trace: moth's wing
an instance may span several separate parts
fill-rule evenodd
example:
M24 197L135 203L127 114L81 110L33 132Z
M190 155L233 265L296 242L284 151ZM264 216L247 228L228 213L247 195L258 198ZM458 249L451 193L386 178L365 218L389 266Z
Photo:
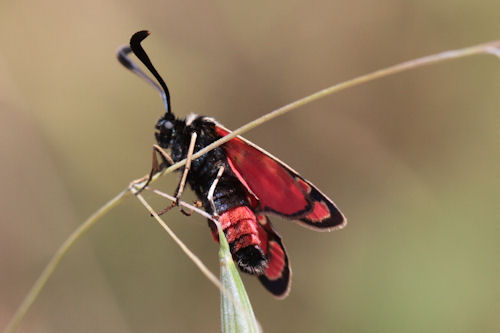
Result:
M283 245L281 237L273 228L267 216L259 214L256 214L257 218L262 228L265 232L267 236L267 243L264 247L264 251L269 261L268 266L263 274L258 276L260 281L268 291L278 298L285 298L289 293L291 285L291 271L286 251Z
M247 189L258 198L258 205L256 209L261 212L270 212L291 219L296 220L302 225L318 231L327 231L344 227L346 223L346 219L332 201L322 193L311 183L302 177L290 167L256 145L240 137L235 137L223 145L228 158L228 162L232 170ZM217 135L224 136L231 132L217 123L216 129Z

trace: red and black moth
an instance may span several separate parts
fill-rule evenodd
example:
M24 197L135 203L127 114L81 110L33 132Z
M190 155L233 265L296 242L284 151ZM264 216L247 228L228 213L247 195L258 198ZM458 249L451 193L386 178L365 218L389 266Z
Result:
M158 120L155 134L158 145L154 145L153 166L149 177L176 162L187 159L176 194L178 204L185 185L189 184L202 203L205 210L218 219L224 231L234 260L242 271L257 276L266 289L279 298L285 298L290 291L291 271L288 258L281 238L272 225L267 215L271 213L297 222L301 225L317 231L329 231L346 226L346 219L332 201L290 167L252 143L240 137L236 137L196 159L192 159L193 152L198 151L231 132L212 118L190 114L184 119L177 119L172 112L169 90L142 47L141 43L150 33L146 31L139 31L131 37L130 46L123 46L118 53L118 59L127 68L145 80L161 93L166 111L165 115ZM157 80L159 85L141 70L127 55L132 51ZM209 220L209 225L214 239L218 242L218 234L214 223ZM157 152L162 160L160 164L157 160ZM165 151L170 148L170 155Z

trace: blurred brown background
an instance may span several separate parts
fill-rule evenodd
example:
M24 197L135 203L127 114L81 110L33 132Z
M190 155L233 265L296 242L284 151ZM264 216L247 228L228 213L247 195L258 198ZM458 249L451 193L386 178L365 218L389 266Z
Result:
M54 251L77 225L134 179L144 175L150 168L154 124L164 110L156 92L117 64L114 53L135 31L146 28L154 32L144 44L171 89L173 108L179 117L194 112L213 116L232 129L271 110L330 85L404 60L500 38L499 1L279 1L228 1L5 1L0 2L0 173L3 185L0 194L0 328L4 326ZM258 319L267 332L500 332L500 229L499 225L500 167L500 60L492 56L477 56L419 69L361 86L316 102L253 130L245 136L280 157L331 196L349 219L348 228L336 233L316 233L275 217L273 221L285 240L294 272L292 292L285 301L274 300L253 277L244 277ZM219 294L132 197L104 218L69 252L21 325L21 332L215 332L219 330ZM218 273L217 248L202 217L168 213L166 221L212 270ZM179 175L170 175L155 186L172 193ZM167 203L147 194L158 209Z

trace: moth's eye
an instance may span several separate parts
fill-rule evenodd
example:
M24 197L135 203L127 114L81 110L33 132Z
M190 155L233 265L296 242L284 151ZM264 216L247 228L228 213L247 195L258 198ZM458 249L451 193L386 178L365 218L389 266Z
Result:
M166 121L163 125L165 128L169 130L173 128L174 126L174 124L172 122L168 121Z

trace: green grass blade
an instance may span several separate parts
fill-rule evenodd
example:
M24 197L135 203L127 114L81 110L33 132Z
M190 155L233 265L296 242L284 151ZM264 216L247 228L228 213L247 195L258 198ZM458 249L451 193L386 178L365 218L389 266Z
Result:
M260 326L256 319L249 299L239 274L233 261L229 250L229 246L222 230L219 227L219 235L220 247L219 251L220 273L220 279L225 290L229 292L230 296L221 291L221 326L223 333L236 332L261 332Z

